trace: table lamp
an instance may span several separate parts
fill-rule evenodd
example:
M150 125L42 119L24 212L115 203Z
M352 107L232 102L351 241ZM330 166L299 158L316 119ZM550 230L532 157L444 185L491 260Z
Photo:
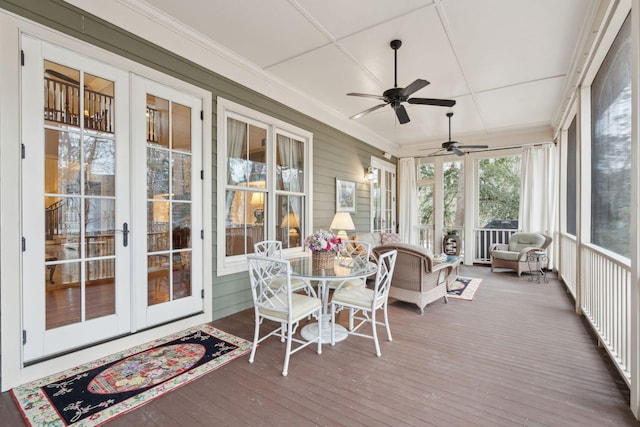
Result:
M251 199L251 205L256 205L259 207L254 211L254 215L258 224L262 223L264 216L264 192L253 192Z
M299 221L297 214L293 212L291 212L284 216L284 217L280 227L284 229L288 229L289 239L290 245L296 246L298 241L298 237Z
M334 231L339 229L337 236L344 240L349 239L345 230L355 230L355 226L349 213L347 212L337 212L334 217L330 226L330 229Z

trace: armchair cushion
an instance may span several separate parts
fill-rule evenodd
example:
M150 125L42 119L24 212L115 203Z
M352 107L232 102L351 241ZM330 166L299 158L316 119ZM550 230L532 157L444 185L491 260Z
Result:
M529 247L540 248L544 245L545 241L545 236L539 233L516 233L511 236L509 243L509 252L520 252L521 250Z
M498 267L513 269L519 275L528 268L527 259L527 254L534 250L544 250L551 244L552 238L541 233L527 233L523 232L514 234L510 237L508 245L502 244L495 244L490 247L491 261L491 271Z

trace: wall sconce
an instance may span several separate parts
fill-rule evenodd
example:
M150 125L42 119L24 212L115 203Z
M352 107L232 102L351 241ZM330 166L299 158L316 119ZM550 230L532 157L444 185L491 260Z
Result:
M371 166L369 166L366 171L364 176L366 180L372 181L374 180L374 176L373 167Z

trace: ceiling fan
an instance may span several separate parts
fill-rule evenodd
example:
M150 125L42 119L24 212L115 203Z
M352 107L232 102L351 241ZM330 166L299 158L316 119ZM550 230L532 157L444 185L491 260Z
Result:
M400 123L403 124L408 123L410 120L405 108L402 103L440 106L447 107L452 107L456 104L455 100L438 99L428 98L409 98L409 96L431 83L421 79L417 79L406 87L402 88L397 86L397 52L403 43L399 40L393 40L389 43L394 52L394 87L383 92L383 95L376 95L357 93L348 93L347 96L357 96L378 99L385 102L350 117L350 119L357 119L367 114L389 105L393 108Z
M442 148L439 150L428 155L428 157L441 156L452 154L452 153L461 156L466 153L461 149L485 149L489 147L486 145L463 145L456 141L451 141L451 117L453 116L453 112L449 112L445 115L447 115L449 122L449 136L448 141L442 143Z

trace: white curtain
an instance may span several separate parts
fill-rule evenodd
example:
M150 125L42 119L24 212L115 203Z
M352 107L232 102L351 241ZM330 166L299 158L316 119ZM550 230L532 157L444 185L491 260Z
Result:
M414 158L404 158L400 159L398 172L399 178L399 187L400 191L399 198L400 203L399 208L399 229L402 242L413 244L418 244L418 224L417 205L418 201L417 192L417 187L416 166Z
M527 232L538 232L546 234L554 239L548 250L549 268L553 268L553 248L556 242L556 238L557 190L558 186L557 181L556 148L554 144L548 144L541 146L524 148L522 162L520 208L520 230Z

